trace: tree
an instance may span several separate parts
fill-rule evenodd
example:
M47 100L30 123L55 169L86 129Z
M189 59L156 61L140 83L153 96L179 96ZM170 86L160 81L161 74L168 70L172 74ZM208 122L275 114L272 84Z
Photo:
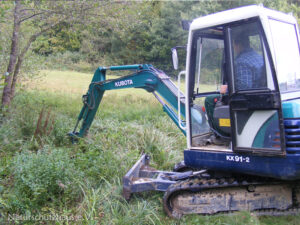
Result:
M5 86L3 90L2 101L2 108L9 106L15 94L16 85L22 64L25 56L32 44L39 37L47 33L55 32L58 34L63 32L59 29L63 27L68 27L67 33L70 27L76 26L86 31L89 27L94 26L94 30L104 30L101 26L108 27L115 33L134 25L138 20L136 16L138 13L130 13L130 11L135 12L139 10L138 5L141 3L126 2L128 1L121 2L104 0L100 1L84 1L80 0L62 1L26 0L28 1L15 0L13 10L13 29L11 41L10 59L7 68L7 75L5 78ZM62 41L57 47L62 47L63 43Z
M143 59L139 57L139 53L145 49L136 49L145 40L144 36L139 34L145 34L147 31L147 23L153 19L152 1L124 2L115 4L97 17L90 18L89 23L84 25L81 30L81 44L80 53L86 56L89 62L93 63L105 60L105 63L120 64L134 63L137 62L141 63Z
M92 11L101 6L108 3L105 1L99 3L96 1L82 1L78 0L68 1L41 1L43 0L27 1L15 0L13 12L13 30L12 34L10 55L5 80L5 85L2 96L2 108L9 106L15 94L16 85L22 64L25 56L34 41L40 36L46 32L59 26L64 23L73 24L85 22L89 11ZM27 27L31 28L23 31ZM27 35L28 32L31 35Z
M62 53L66 51L70 51L72 52L79 51L81 39L80 37L80 33L81 33L79 29L73 29L73 26L65 22L63 22L63 23L50 30L40 37L38 41L38 44L34 47L33 51L38 54L47 56L51 54L60 53Z
M167 72L171 71L171 58L170 49L177 45L184 45L186 42L187 32L182 30L181 25L181 12L189 9L190 2L159 2L151 2L146 7L144 4L144 11L142 11L141 20L142 22L131 27L124 33L113 33L111 41L110 57L115 61L119 63L131 64L134 63L146 63L151 64Z

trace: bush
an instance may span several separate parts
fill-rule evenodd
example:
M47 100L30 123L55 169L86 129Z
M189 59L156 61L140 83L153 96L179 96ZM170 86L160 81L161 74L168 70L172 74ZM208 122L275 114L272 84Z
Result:
M66 151L56 149L52 150L44 149L36 153L28 152L22 152L21 154L17 154L14 160L12 167L15 183L14 187L16 195L16 199L13 199L12 206L15 209L12 211L24 211L21 209L29 209L32 211L41 207L47 204L55 204L57 201L67 203L76 199L80 189L77 181L84 176L78 171L69 157Z
M88 63L85 56L78 52L73 52L67 51L63 53L60 53L52 54L47 57L45 57L46 61L45 66L53 70L53 69L62 70L74 70L84 72L94 72L95 68L100 65L93 65Z

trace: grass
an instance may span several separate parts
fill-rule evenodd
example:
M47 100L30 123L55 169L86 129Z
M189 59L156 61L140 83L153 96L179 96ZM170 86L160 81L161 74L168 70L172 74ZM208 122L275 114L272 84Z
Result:
M16 97L10 111L0 125L0 215L0 223L7 224L7 215L57 215L72 219L68 222L57 219L53 221L42 221L46 224L109 224L299 224L300 216L268 217L258 217L248 212L241 212L235 215L200 216L196 215L185 216L180 220L174 220L167 217L162 208L162 193L155 192L135 194L129 203L121 197L122 185L122 178L144 151L152 155L152 167L163 170L171 170L174 164L183 159L182 152L186 145L185 138L162 110L161 106L152 95L142 90L128 89L117 91L106 92L88 136L75 145L71 145L65 133L72 130L81 107L81 95L85 93L91 79L92 75L68 71L50 71L44 70L41 79L29 85L27 89L19 93ZM46 124L46 112L39 124L49 132L41 132L35 136L36 126L42 110L49 112L54 121ZM37 224L34 220L19 221L20 224Z
M59 71L53 70L55 71L42 70L40 78L38 80L31 82L27 85L29 89L33 89L40 90L52 93L59 93L65 95L72 96L76 97L85 94L91 81L93 74L89 74L81 73L73 71ZM119 96L130 95L130 97L137 98L142 97L142 99L149 99L153 96L143 90L135 89L123 89L113 92L106 92L106 94L115 96ZM107 75L107 79L115 79L120 76ZM123 74L126 75L126 72Z
M92 76L92 74L86 74L80 73L73 71L59 71L53 70L55 71L42 70L40 74L41 75L39 79L35 81L31 81L30 85L28 85L28 88L41 90L46 91L52 93L56 93L58 92L64 94L70 94L81 95L85 93L88 86L91 80Z

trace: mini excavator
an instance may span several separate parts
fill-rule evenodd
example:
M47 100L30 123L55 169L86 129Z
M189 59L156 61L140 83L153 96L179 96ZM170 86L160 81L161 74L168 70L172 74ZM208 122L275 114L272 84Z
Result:
M87 134L105 91L129 88L140 88L152 93L162 105L165 111L186 137L187 146L184 152L184 160L176 165L173 171L159 171L149 166L150 157L144 153L123 178L123 195L127 200L134 193L153 190L165 192L163 199L163 208L170 217L179 218L186 214L206 214L228 213L245 210L252 211L260 215L288 215L300 212L300 40L297 20L291 15L265 8L262 6L252 5L224 11L198 18L185 25L189 31L185 71L179 73L177 86L173 83L168 75L148 64L102 67L97 68L87 93L83 98L84 104L73 132L69 133L72 139L83 137ZM106 80L107 70L116 71L131 71L130 75L111 80ZM178 68L177 47L172 52L174 69ZM185 94L180 89L180 81L185 79ZM222 86L227 88L225 92L219 91ZM82 119L81 128L77 130Z

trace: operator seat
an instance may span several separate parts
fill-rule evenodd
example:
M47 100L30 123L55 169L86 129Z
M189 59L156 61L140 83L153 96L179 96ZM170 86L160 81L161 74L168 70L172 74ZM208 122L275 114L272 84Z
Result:
M222 96L214 94L214 95L207 96L205 100L205 107L210 127L214 134L219 137L228 139L231 135L230 118L230 114L228 102L228 96Z

